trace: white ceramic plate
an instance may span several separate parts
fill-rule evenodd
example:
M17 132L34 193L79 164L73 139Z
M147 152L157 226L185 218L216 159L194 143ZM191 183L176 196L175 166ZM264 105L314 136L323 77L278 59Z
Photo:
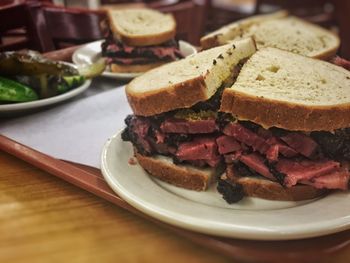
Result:
M52 105L57 103L62 102L76 96L84 91L90 86L91 82L92 81L88 79L80 86L77 87L67 92L53 97L27 102L17 103L5 104L1 104L0 107L0 114L3 115L9 115L19 113L23 113L29 111L38 109L42 107Z
M72 61L78 66L82 65L91 64L98 60L101 56L101 45L104 40L100 40L85 45L75 51L72 56ZM103 76L108 77L124 80L129 80L138 76L143 73L117 73L106 71L102 73ZM179 47L182 54L186 57L193 54L197 53L196 48L189 43L184 41L179 41Z
M342 231L350 228L350 193L339 192L331 194L322 198L305 202L285 202L269 201L256 198L246 198L237 204L228 205L215 190L215 186L205 192L190 191L172 186L150 177L139 165L129 165L128 161L133 155L131 144L122 141L119 132L106 142L103 150L101 164L102 172L108 183L115 192L131 205L149 215L160 220L179 227L208 234L229 237L260 240L277 240L296 239L319 236Z

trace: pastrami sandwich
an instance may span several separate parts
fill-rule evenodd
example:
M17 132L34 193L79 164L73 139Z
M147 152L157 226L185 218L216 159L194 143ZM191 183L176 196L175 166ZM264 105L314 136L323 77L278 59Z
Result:
M325 191L333 189L345 190L349 189L350 133L350 72L336 65L273 48L267 48L258 51L246 62L232 87L224 90L220 110L225 116L233 119L224 124L222 130L223 136L218 139L218 148L227 165L227 171L219 181L218 190L223 193L225 199L230 202L238 201L244 195L276 200L302 200L316 197Z
M107 38L102 44L102 56L106 57L108 66L111 72L130 73L144 72L148 70L159 66L165 63L182 58L178 43L174 39L176 31L176 24L175 20L171 14L164 14L154 10L143 8L137 9L107 10L109 28Z
M349 187L350 135L350 73L346 70L330 63L310 58L273 48L267 48L255 52L254 43L250 38L202 52L190 58L175 62L154 70L132 81L126 89L129 102L135 114L126 119L127 128L123 132L123 139L132 142L140 165L152 175L175 185L194 190L204 190L212 180L218 179L218 191L223 194L224 199L231 203L248 196L277 200L303 200L317 197L329 190L338 189L346 191Z
M246 39L231 44L207 50L178 61L173 62L149 71L143 75L132 80L125 88L129 103L135 115L126 117L126 128L123 133L122 138L133 143L135 154L140 165L152 175L158 178L178 186L195 190L204 190L222 169L222 157L217 153L216 139L219 129L216 119L221 97L222 90L226 87L230 87L236 77L243 62L251 56L256 50L254 40Z

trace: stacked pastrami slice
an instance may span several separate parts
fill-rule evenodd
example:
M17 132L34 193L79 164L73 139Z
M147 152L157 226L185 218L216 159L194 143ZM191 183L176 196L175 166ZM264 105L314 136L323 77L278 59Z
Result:
M203 167L207 166L216 168L225 165L233 165L239 176L252 176L277 182L287 188L300 184L310 185L319 189L340 189L345 190L349 188L350 134L350 129L339 130L334 133L324 132L327 136L319 136L319 131L308 134L300 132L292 132L276 128L265 129L258 125L247 121L233 121L220 113L217 118L213 117L193 120L176 118L176 114L166 114L158 117L145 117L129 116L126 120L127 127L123 133L123 140L132 141L138 152L144 155L165 155L173 158L174 164L185 163L198 167ZM326 140L339 142L336 149L330 149Z
M161 61L173 61L179 59L184 57L180 52L178 43L174 40L171 40L165 43L159 45L147 46L142 46L138 47L134 46L129 46L119 41L114 39L111 34L102 44L102 56L107 57L107 64L113 64L111 63L126 65L142 64L146 64Z
M243 126L241 123L228 123L223 130L223 133L230 138L241 144L241 149L237 149L236 145L230 152L227 148L224 155L226 162L240 162L249 167L249 169L273 181L277 181L286 187L291 187L299 183L311 185L317 188L338 189L347 190L350 173L347 165L345 164L347 160L332 160L327 155L327 149L321 147L316 140L313 139L312 132L310 136L300 132L288 132L284 130L272 131L275 129L267 130L256 125L252 130ZM350 151L350 142L349 140L341 151ZM248 149L243 148L248 146Z

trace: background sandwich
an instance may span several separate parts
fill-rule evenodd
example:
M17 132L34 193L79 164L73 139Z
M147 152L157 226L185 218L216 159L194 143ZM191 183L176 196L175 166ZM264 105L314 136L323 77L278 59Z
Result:
M254 16L229 24L201 38L201 46L206 49L225 44L231 41L247 37L254 37L258 49L266 47L273 47L285 50L302 55L326 60L334 56L339 48L340 42L339 38L333 33L321 27L296 17L292 16L288 16L288 12L281 11L271 14Z
M105 42L102 45L102 56L106 57L109 68L112 72L126 72L130 73L143 72L161 65L170 61L176 60L182 57L178 44L174 39L176 31L176 24L175 20L171 14L164 14L154 10L144 8L140 9L107 10L109 28Z

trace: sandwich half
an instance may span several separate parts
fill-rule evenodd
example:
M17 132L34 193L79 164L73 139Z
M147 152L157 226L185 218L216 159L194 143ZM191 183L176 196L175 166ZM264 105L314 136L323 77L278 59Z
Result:
M288 16L288 12L280 11L272 14L254 16L229 24L201 38L201 46L206 49L225 44L231 41L247 37L254 37L258 49L269 47L273 47L285 50L305 56L327 60L335 55L340 45L340 39L333 33L323 28L296 17L292 16Z
M178 43L174 39L176 32L176 24L175 20L171 14L164 14L158 11L144 8L136 9L107 10L108 22L109 27L106 39L102 44L102 56L106 57L108 66L111 72L130 73L144 72L148 70L159 66L171 61L182 58Z
M157 68L133 80L126 88L129 103L135 114L127 117L125 121L127 126L122 134L123 140L132 142L137 161L149 174L174 185L193 190L205 190L214 179L218 181L217 189L228 203L236 202L247 196L276 200L303 200L315 198L331 190L349 190L350 132L350 72L330 63L274 48L267 48L256 51L254 41L250 39L245 39L204 51L185 59Z
M350 132L350 72L342 68L324 61L309 58L274 48L266 48L258 51L246 62L233 86L224 90L220 107L223 138L218 151L223 157L227 166L227 172L219 181L218 189L229 203L240 200L243 196L251 196L275 200L301 200L313 198L328 190L349 190Z
M243 63L256 51L255 43L250 37L230 44L207 50L178 61L170 63L150 71L143 75L132 80L126 87L126 94L130 105L135 115L128 116L125 121L127 126L122 134L122 140L131 141L134 147L136 157L140 165L153 176L172 184L182 187L195 190L205 190L215 176L223 170L221 158L217 150L216 140L219 130L216 120L222 92L225 87L230 87L237 76Z

